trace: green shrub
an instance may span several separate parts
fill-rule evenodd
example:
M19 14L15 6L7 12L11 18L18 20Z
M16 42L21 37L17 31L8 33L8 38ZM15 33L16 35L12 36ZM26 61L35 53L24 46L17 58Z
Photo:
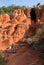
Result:
M3 58L1 55L2 53L0 50L0 65L7 65L8 60Z
M39 27L36 32L35 36L43 37L44 35L44 21Z
M35 43L34 47L33 45L33 50L38 50L40 52L39 56L42 62L44 62L44 38L42 38L36 42Z

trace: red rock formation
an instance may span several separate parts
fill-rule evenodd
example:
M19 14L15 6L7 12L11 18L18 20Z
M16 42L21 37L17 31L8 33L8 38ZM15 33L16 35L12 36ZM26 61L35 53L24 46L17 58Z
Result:
M1 26L3 22L3 18L1 14L0 16L0 26Z
M23 10L16 10L12 13L14 14L12 20L10 20L10 16L7 14L0 15L0 26L1 24L0 33L0 42L1 40L0 45L0 50L4 50L8 47L13 43L15 44L20 40L23 38L24 38L26 32L29 28L29 25L31 25L31 19L29 18L25 15Z
M36 14L36 18L37 22L39 18L42 23L44 20L44 8L40 7L42 8L35 8Z
M29 8L24 11L24 12L27 17L30 17L31 8Z
M0 15L0 50L4 50L9 47L12 43L16 44L16 43L25 37L27 32L31 25L32 25L33 28L35 25L34 21L31 20L31 16L30 15L31 9L28 9L24 11L25 10L18 10L20 9L16 10L13 12L13 17L14 18L10 19L10 16L7 14ZM42 14L43 18L41 16L39 20L39 17L40 16L38 12L38 15L37 12L40 10L36 11L37 16L37 24L36 22L37 25L41 23L40 22L44 20L44 13Z
M29 27L30 24L31 26L31 19L29 18L25 15L23 10L18 10L17 12L18 16L15 17L14 15L15 18L14 19L16 18L18 22L17 24L16 22L17 28L15 31L14 36L13 34L14 43L16 43L25 36L25 34ZM16 11L17 10L13 11L16 12Z

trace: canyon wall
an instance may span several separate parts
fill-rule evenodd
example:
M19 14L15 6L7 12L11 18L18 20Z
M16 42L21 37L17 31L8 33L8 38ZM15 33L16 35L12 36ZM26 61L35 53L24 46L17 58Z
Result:
M4 50L10 46L10 45L14 43L15 44L20 40L25 37L25 34L27 30L28 30L30 25L31 25L31 19L27 17L29 16L26 16L26 13L25 15L23 10L15 10L13 13L13 17L14 18L10 19L10 16L7 14L0 15L0 50ZM29 13L30 13L30 12L29 11Z
M10 17L8 14L4 14L0 15L0 50L4 50L14 43L15 44L16 44L26 36L26 34L30 27L31 25L33 27L37 25L34 24L34 20L31 19L31 14L30 16L31 9L23 10L18 10L20 9L16 10L13 12L13 16L11 20ZM38 21L43 22L44 20L44 12L41 8L41 10L37 9L35 9L36 15L36 22L40 22ZM32 15L33 15L33 14L32 13Z

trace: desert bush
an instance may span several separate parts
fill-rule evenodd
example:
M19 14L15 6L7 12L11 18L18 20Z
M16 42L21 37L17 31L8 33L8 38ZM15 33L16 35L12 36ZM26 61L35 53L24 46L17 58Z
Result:
M2 14L6 13L10 15L12 15L13 11L16 9L20 9L24 10L28 8L25 6L21 6L17 5L19 6L12 5L7 7L3 6L1 7L0 10L0 14Z
M3 58L1 54L2 54L2 51L0 51L0 65L7 65L8 60Z
M40 39L37 41L33 43L35 43L33 47L33 51L34 49L36 51L37 49L40 53L39 56L41 61L44 62L44 21L39 27L37 30L36 34L35 35L35 36L39 36Z
M34 47L33 45L33 50L34 50L37 51L35 50L39 51L40 54L39 55L41 61L44 62L44 38L39 39L37 42L36 40Z
M36 32L35 36L39 36L40 38L44 36L44 21L39 27Z

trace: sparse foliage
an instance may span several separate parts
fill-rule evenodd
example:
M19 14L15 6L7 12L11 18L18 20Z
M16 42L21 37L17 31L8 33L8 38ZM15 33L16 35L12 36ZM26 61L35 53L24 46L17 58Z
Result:
M20 9L25 10L26 8L26 6L21 6L17 5L19 6L12 5L7 7L4 6L0 8L0 14L2 14L6 13L10 15L12 15L12 14L15 9Z
M7 65L8 60L3 58L2 55L2 51L0 51L0 65Z

